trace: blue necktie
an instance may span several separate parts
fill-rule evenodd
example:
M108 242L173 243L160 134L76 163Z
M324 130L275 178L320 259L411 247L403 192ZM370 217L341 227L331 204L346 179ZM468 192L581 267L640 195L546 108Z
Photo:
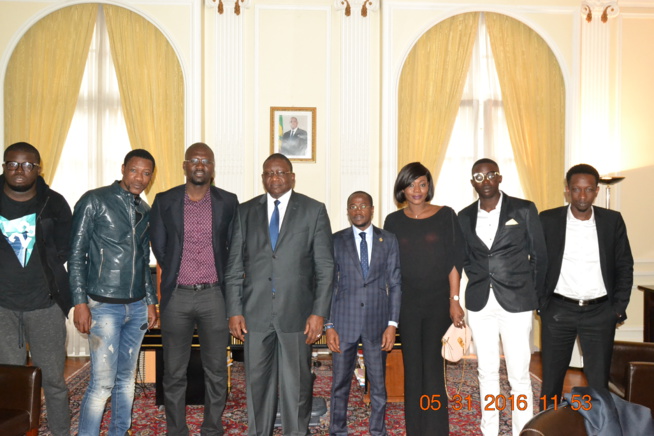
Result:
M270 238L273 251L275 250L279 234L279 211L278 206L281 202L279 200L275 200L274 203L275 207L270 220L269 229Z
M368 254L368 248L367 243L365 238L367 233L361 231L360 235L361 239L360 246L360 261L364 279L368 277L367 276L369 271Z

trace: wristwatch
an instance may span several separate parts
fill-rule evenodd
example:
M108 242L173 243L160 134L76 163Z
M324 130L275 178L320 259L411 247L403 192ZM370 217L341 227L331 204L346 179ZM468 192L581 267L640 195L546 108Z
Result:
M335 328L334 327L333 323L328 323L324 325L324 331L327 331L329 329Z
M459 295L456 295L449 297L450 300L459 301L460 299Z

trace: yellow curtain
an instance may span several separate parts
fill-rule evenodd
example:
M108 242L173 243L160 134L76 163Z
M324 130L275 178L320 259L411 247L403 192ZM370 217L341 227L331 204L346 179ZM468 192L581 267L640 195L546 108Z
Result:
M414 46L407 58L400 77L398 103L398 169L411 161L419 161L432 171L433 176L436 181L444 159L459 107L471 58L478 27L479 12L456 15L434 26L423 35Z
M528 199L534 201L539 210L563 205L563 186L565 139L565 86L558 62L546 42L534 31L519 21L504 15L486 12L486 22L500 83L510 137L521 183Z
M4 86L5 147L19 141L29 142L39 150L42 160L42 173L47 183L52 182L74 114L97 16L97 4L80 4L55 11L42 19L29 29L18 43L8 63Z
M148 192L148 199L152 201L154 194L170 188L183 182L182 162L184 157L184 98L183 77L179 61L173 49L165 37L155 26L139 15L121 7L104 5L104 9L113 60L116 68L121 98L121 102L132 147L146 149L152 153L156 161L156 176Z

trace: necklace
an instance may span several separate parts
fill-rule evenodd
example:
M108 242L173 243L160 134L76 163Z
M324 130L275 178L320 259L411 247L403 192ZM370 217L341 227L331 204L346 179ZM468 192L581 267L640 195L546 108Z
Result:
M413 213L413 211L411 211L413 216L414 215L415 215L414 217L415 219L419 218L419 216L426 212L426 211L430 209L427 207L426 206L423 210L418 213ZM410 207L409 210L411 210Z

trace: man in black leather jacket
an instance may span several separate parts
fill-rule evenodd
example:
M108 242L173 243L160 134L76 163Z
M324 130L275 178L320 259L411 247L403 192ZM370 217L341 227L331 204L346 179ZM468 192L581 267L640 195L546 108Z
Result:
M138 197L149 185L155 166L154 158L147 150L135 149L126 155L122 169L122 179L108 186L89 191L82 196L76 205L73 216L71 254L68 264L72 297L75 307L74 320L76 328L82 333L88 333L92 365L91 379L80 409L79 436L98 435L107 397L112 397L110 435L125 435L130 427L136 368L140 346L146 330L155 324L157 296L152 284L149 266L149 206Z
M8 147L4 153L3 174L0 178L0 226L2 233L0 240L0 364L26 365L28 345L33 364L41 369L50 432L55 436L70 436L70 411L68 403L68 393L64 376L66 331L65 319L71 307L67 273L64 265L68 257L71 220L71 212L67 202L60 194L50 189L40 174L40 152L30 144L21 141Z

